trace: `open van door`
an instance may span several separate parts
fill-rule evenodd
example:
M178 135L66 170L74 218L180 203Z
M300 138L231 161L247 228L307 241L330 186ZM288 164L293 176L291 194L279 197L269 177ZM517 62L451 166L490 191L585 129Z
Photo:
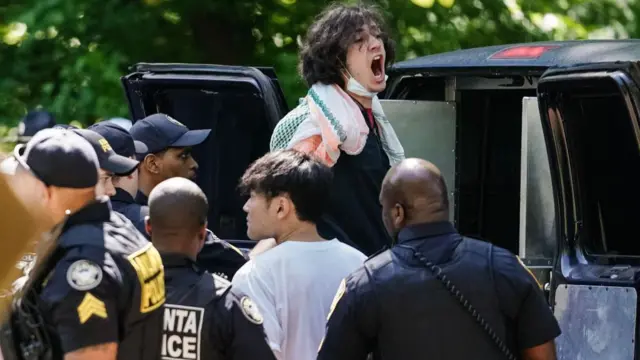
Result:
M640 271L640 241L638 241L640 208L640 127L638 122L640 101L638 64L632 62L617 62L559 68L547 71L538 83L538 97L543 129L549 154L550 169L553 184L556 239L559 239L551 283L551 296L553 308L563 333L556 341L559 359L635 359L637 330L638 301L637 290Z
M441 170L449 191L449 199L450 207L454 208L454 195L456 160L455 150L456 146L456 102L442 101L387 100L380 100L387 117L391 121L398 138L403 145L406 158L414 157L427 159L433 163ZM450 211L450 220L454 222L454 212Z
M522 122L520 196L520 209L519 244L518 255L527 268L532 272L547 294L550 284L550 276L557 243L556 224L552 183L548 155L539 112L538 101L536 97L523 97L522 102Z
M168 114L192 129L213 129L206 142L194 149L194 158L200 163L197 182L210 200L209 228L221 238L242 249L251 248L255 242L246 240L246 217L242 209L245 200L236 191L238 181L251 162L268 152L271 133L276 124L287 112L285 100L273 70L233 66L184 64L138 64L133 67L133 72L121 79L127 95L133 122L151 114L160 112Z

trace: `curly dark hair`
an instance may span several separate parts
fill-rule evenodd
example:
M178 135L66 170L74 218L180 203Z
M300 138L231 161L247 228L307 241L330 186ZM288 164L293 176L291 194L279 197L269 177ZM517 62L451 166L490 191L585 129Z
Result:
M326 210L329 203L331 183L333 179L333 174L330 168L311 156L296 150L278 150L267 154L255 161L246 171L240 180L239 189L245 195L252 191L265 196L269 200L277 196L287 194L295 207L297 217L303 221L317 222Z
M346 56L349 46L356 42L364 25L370 26L370 31L377 33L385 48L386 53L385 68L394 62L395 54L395 44L390 38L381 12L375 6L360 4L356 5L334 4L323 11L309 29L300 52L299 61L299 70L308 87L318 82L326 84L337 84L341 87L345 87L342 71L346 63Z

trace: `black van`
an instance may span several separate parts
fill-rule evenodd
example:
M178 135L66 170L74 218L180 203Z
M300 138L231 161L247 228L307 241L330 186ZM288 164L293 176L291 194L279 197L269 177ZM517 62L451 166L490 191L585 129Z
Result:
M640 87L640 40L545 42L477 48L427 56L394 64L381 102L409 157L427 158L441 168L451 191L452 219L462 234L490 241L519 255L543 284L564 333L558 340L558 359L634 359L637 309L636 273L640 274L640 243L635 226L640 221ZM268 151L271 131L288 110L274 70L266 68L185 64L136 64L132 73L122 78L134 121L156 112L167 113L194 129L213 129L210 139L194 153L201 166L198 181L210 200L209 226L220 237L245 248L253 246L247 239L243 200L236 191L237 181L249 164Z

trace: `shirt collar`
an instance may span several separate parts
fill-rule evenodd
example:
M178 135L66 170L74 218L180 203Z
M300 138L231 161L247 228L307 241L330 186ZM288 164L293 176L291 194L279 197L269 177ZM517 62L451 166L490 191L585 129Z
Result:
M134 198L130 193L125 190L120 188L116 188L116 194L111 197L111 200L125 203L132 204L136 203L135 199Z
M82 208L76 212L68 216L65 222L65 229L71 226L85 223L96 222L105 222L110 220L111 212L111 207L108 199L106 196L97 199Z
M139 190L135 198L135 202L141 205L148 205L148 198L145 194L140 191Z
M186 256L182 254L176 253L162 252L160 253L162 260L164 268L191 268L198 273L202 271L195 261Z
M404 228L398 233L398 243L410 241L416 239L421 239L434 237L448 234L457 233L455 227L448 221L442 221L443 222L420 223L422 224L411 225Z

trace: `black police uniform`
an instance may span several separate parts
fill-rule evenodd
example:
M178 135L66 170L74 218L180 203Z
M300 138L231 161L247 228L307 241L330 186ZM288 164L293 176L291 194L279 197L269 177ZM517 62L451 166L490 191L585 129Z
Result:
M148 206L138 204L133 197L125 190L120 188L116 188L116 194L111 197L111 202L113 210L120 213L130 220L138 230L140 232L148 239L150 239L150 237L146 231L145 226L145 217L149 215L149 210Z
M159 359L161 347L162 306L165 300L164 274L161 257L152 244L141 235L127 219L111 210L107 197L88 205L70 216L65 223L51 259L54 262L42 285L27 290L26 299L33 290L39 312L43 317L51 341L52 359L62 359L63 354L100 344L118 343L118 359ZM14 323L23 324L18 310L14 316ZM18 302L19 306L28 306L24 301ZM26 339L18 339L18 344Z
M165 280L167 292L167 298L164 311L162 357L176 359L232 359L236 360L251 359L275 359L273 353L267 344L262 324L263 319L257 308L248 297L239 297L233 291L229 282L207 272L194 262L181 254L163 253L162 257L165 269Z
M560 334L560 329L535 279L512 253L485 242L461 237L448 221L407 227L398 234L398 245L367 260L364 266L346 278L336 296L327 326L327 333L319 352L319 360L365 359L368 353L374 353L374 358L393 359L503 359L505 355L470 313L414 254L415 249L429 261L439 266L454 286L477 311L510 351L518 358L523 350L551 341Z

